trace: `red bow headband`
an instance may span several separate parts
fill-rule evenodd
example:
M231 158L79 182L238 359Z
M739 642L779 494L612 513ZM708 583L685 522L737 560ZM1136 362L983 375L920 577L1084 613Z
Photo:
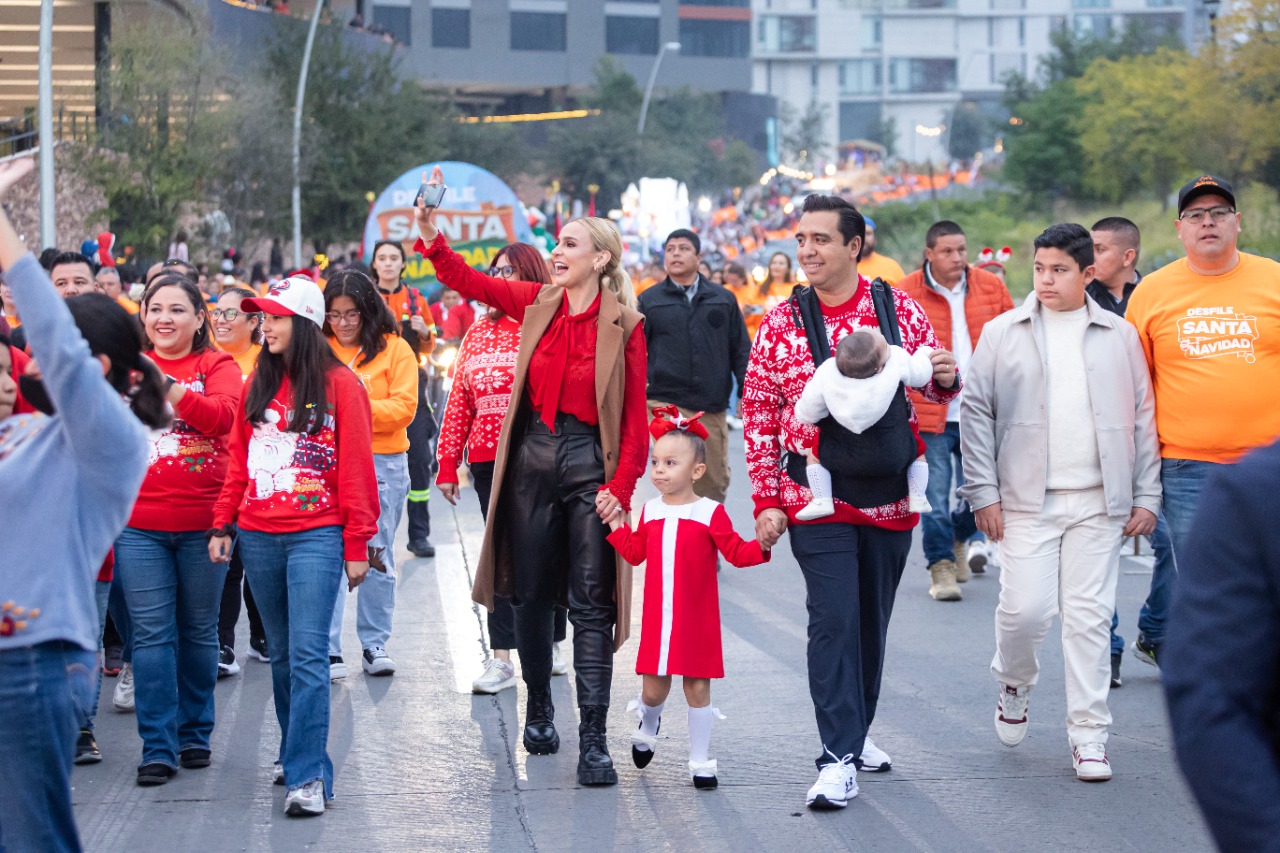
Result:
M672 405L654 408L652 412L654 417L649 426L650 433L655 440L674 430L683 430L705 441L709 435L707 428L698 420L705 412L700 412L687 418L681 415L677 406Z

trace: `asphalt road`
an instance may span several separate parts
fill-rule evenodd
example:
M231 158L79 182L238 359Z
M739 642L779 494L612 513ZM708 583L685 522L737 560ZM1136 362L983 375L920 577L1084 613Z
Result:
M989 672L999 577L989 574L967 583L961 603L931 601L918 539L900 588L891 631L882 699L871 735L894 759L891 773L859 775L861 795L842 812L810 813L803 804L819 748L806 679L806 618L802 577L784 538L769 566L725 569L720 579L726 677L712 686L714 703L728 718L716 724L711 753L719 762L719 790L695 793L687 778L687 735L683 698L677 689L669 700L656 758L644 772L631 766L627 733L636 721L624 711L640 685L634 669L643 574L637 569L634 637L616 658L609 740L621 780L613 789L576 787L576 713L571 675L552 682L562 746L558 756L529 757L519 742L523 695L473 696L468 690L486 655L482 620L466 595L483 528L473 491L466 489L458 510L432 496L435 559L411 559L403 549L395 627L388 650L399 666L393 678L369 678L358 670L333 686L330 750L337 769L336 800L322 818L294 819L282 815L283 789L269 783L278 744L268 665L244 659L248 626L241 618L241 674L218 682L212 768L182 771L167 786L143 789L133 783L140 747L133 716L112 710L107 678L97 727L104 763L75 769L74 802L86 851L217 853L221 851L603 850L1132 851L1212 850L1207 834L1174 766L1157 671L1126 656L1123 688L1112 692L1111 783L1086 785L1074 779L1066 736L1060 639L1053 630L1041 654L1044 674L1032 700L1029 736L1016 750L999 745L991 725L996 689ZM1125 557L1119 587L1122 629L1131 640L1150 575L1150 559ZM730 437L735 483L727 506L740 532L749 532L751 516L739 432ZM347 659L359 658L352 611L346 621Z

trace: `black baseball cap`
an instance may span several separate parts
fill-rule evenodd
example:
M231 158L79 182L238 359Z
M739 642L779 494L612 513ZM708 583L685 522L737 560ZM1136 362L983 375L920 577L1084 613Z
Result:
M1224 197L1234 209L1236 203L1232 186L1226 180L1210 175L1204 175L1188 183L1179 191L1178 200L1178 213L1181 214L1188 204L1196 198L1208 194L1214 194Z

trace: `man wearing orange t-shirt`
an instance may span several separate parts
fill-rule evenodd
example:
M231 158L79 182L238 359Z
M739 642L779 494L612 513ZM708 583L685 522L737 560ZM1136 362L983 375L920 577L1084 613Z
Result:
M1152 374L1161 451L1164 504L1176 558L1186 551L1190 528L1204 482L1214 468L1234 462L1252 449L1271 444L1280 434L1280 407L1271 402L1280 383L1280 263L1237 250L1241 219L1231 185L1215 176L1203 176L1185 185L1179 193L1177 232L1188 256L1148 275L1131 296L1126 316L1137 328ZM1158 648L1150 653L1154 663Z

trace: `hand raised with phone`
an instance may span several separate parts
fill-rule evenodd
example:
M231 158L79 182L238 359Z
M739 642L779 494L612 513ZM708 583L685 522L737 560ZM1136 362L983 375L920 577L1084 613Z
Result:
M438 233L433 221L435 213L442 200L446 189L441 168L435 165L429 175L423 172L423 181L414 202L416 223L423 241L428 244L434 241Z

